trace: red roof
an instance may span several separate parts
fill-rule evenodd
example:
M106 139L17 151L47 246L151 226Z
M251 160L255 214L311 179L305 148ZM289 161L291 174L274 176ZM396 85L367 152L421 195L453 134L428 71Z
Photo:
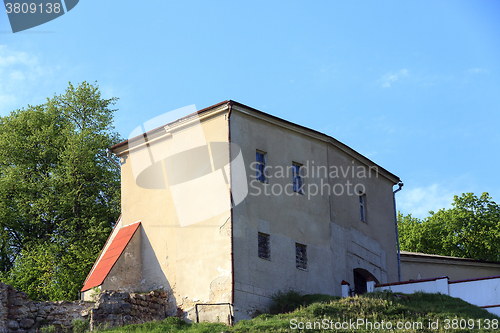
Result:
M124 250L140 225L142 223L138 222L121 228L116 235L108 248L87 280L84 286L81 290L82 292L101 285Z

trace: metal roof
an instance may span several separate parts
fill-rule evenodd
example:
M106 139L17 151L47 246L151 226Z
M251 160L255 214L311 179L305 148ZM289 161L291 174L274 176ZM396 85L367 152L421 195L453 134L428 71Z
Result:
M82 292L101 285L104 281L122 253L139 227L142 222L138 222L121 228L116 235L108 248L87 280L84 286L81 290Z

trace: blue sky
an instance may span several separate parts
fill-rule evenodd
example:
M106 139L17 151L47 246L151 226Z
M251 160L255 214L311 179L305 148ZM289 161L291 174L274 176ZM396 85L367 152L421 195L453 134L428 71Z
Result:
M52 21L24 32L12 34L6 13L0 11L0 115L7 115L11 110L45 102L46 97L64 92L68 82L97 81L105 97L119 97L115 122L116 129L125 137L137 126L162 113L193 104L199 109L230 99L328 134L353 148L400 177L405 183L404 189L397 194L398 210L424 218L428 211L450 206L453 196L465 192L488 193L500 203L500 180L498 176L500 133L500 1L318 1L314 2L296 1L151 1L147 2L82 0L72 11Z

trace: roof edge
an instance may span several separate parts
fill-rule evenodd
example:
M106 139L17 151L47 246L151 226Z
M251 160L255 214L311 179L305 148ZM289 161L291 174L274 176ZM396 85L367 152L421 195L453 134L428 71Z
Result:
M459 257L447 256L432 254L428 254L416 252L402 251L399 253L403 256L414 257L430 259L442 259L454 261L462 261L479 263L492 264L500 265L500 262L496 261L491 261L469 258L463 258Z
M169 123L132 138L111 146L110 149L113 153L118 149L131 143L157 133L163 131L165 126L171 124L184 120L195 115L204 113L225 104L234 106L235 105L249 110L265 117L268 117L277 121L290 125L326 138L331 144L364 164L371 166L375 166L380 169L382 175L384 176L395 184L399 183L402 180L397 176L347 145L328 135L318 131L292 122L284 119L259 110L233 100L225 100L181 118L173 122Z
M256 109L235 101L229 99L229 102L235 105L251 110L251 111L289 125L297 127L303 130L311 132L317 135L322 136L328 139L329 143L338 148L359 161L364 164L371 166L371 165L376 166L383 172L385 177L392 181L395 184L399 183L402 180L397 176L381 166L355 150L347 145L328 135L324 133L318 131L295 123Z
M121 230L131 227L136 224L135 229L126 243L120 253L107 272L100 284L87 286L88 281L99 266L100 260L103 258L99 257L94 264L96 268L92 270L87 277L80 292L84 292L101 285L107 277L115 265L122 255L124 251L134 236L141 225L141 221L140 220L125 226L122 226L111 242L111 245ZM103 253L104 257L106 253ZM103 248L104 250L106 243Z
M134 137L123 141L114 145L109 148L111 152L114 152L114 150L133 142L134 142L142 138L145 138L159 131L162 131L166 125L172 124L191 117L198 114L201 114L208 111L212 109L228 103L231 101L226 100L208 107L190 114L176 120L170 123L166 124Z

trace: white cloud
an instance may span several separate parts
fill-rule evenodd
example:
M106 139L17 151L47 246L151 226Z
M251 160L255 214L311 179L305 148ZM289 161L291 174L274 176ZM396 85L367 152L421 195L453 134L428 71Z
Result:
M16 100L15 96L13 95L4 95L0 94L0 105L6 105L13 104ZM0 114L1 116L1 112Z
M471 74L488 74L489 72L488 70L480 68L472 68L467 71L467 72Z
M380 81L383 88L387 88L391 86L391 84L395 82L404 77L405 77L409 76L409 71L406 69L402 69L397 72L389 72L383 75Z
M41 86L50 81L55 77L54 70L49 66L42 65L36 56L25 52L14 50L4 45L0 45L0 115L6 115L14 109L24 107L34 102L34 96L37 96Z
M20 71L14 71L10 73L10 79L16 81L21 81L25 79L25 75Z
M438 210L443 208L447 209L450 208L454 197L457 193L444 188L442 185L436 183L425 187L403 188L403 190L396 194L396 198L397 210L400 210L404 215L411 214L415 217L422 218L427 217L429 211L437 212Z

